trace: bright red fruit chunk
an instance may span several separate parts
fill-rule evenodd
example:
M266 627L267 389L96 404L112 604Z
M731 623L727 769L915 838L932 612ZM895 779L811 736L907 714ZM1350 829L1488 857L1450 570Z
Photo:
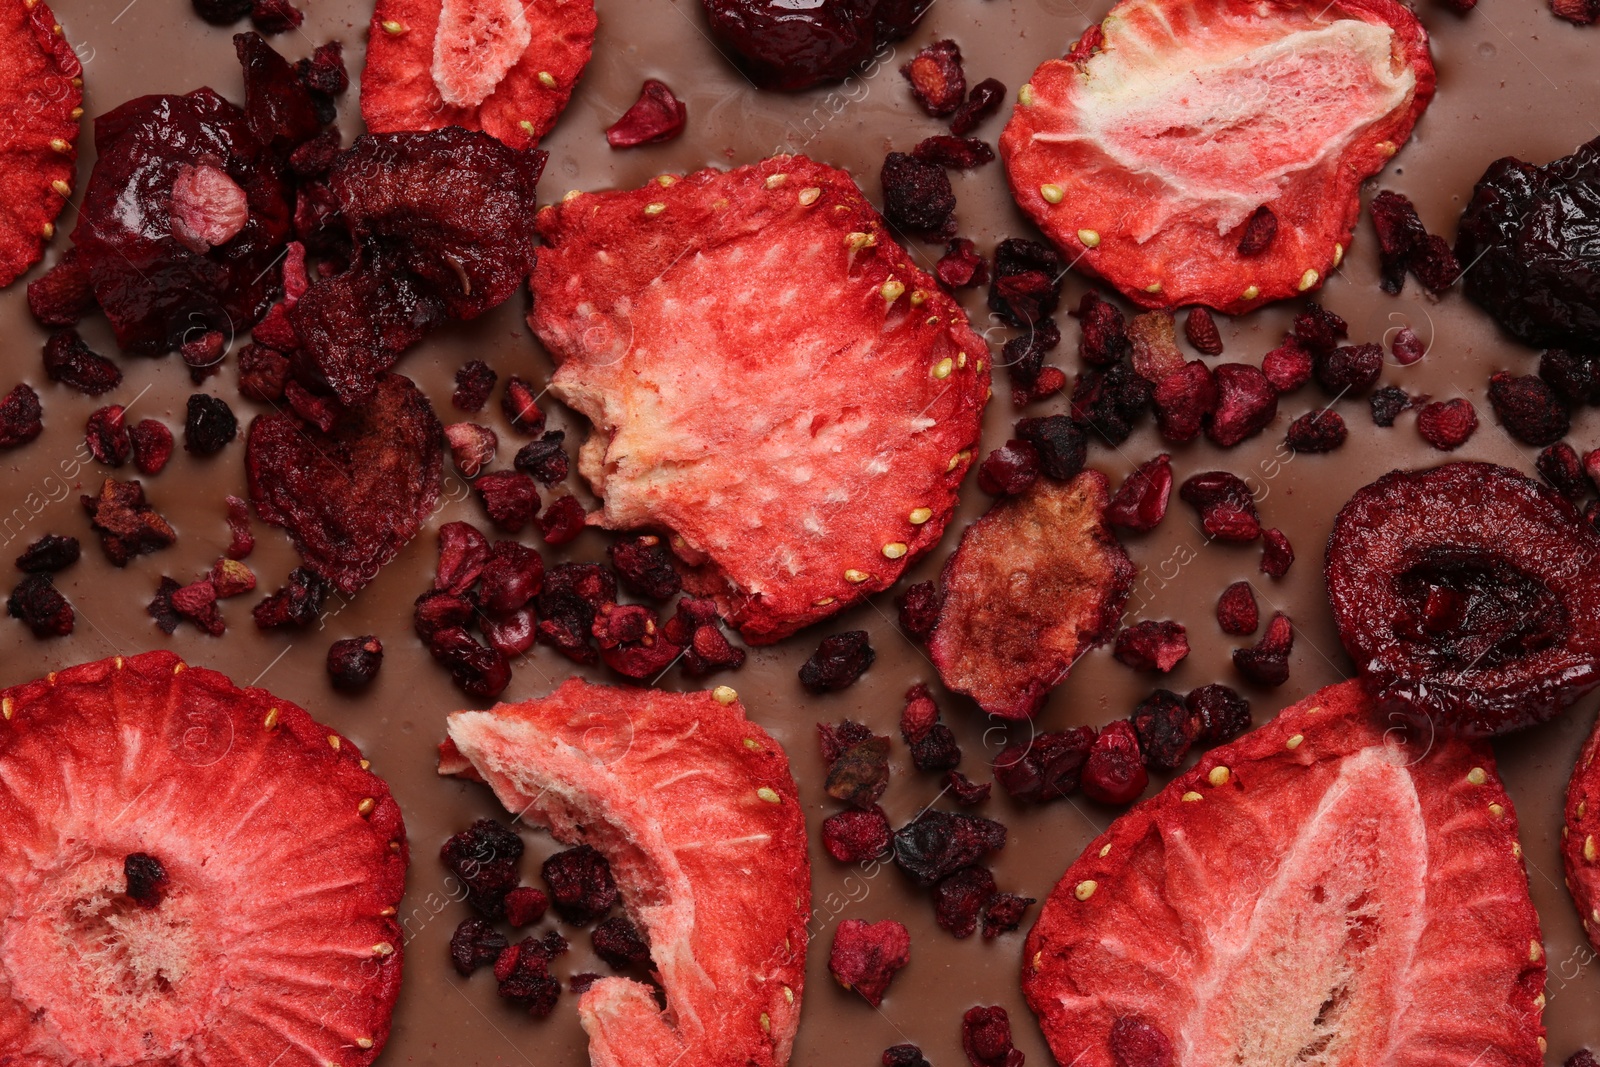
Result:
M821 834L824 847L831 857L842 863L852 863L878 858L888 852L892 837L890 825L881 808L874 807L868 810L850 810L838 812L826 818L822 823Z
M910 83L912 93L918 104L931 116L944 116L955 112L965 98L967 89L959 46L953 40L943 39L926 46L899 69Z
M1158 621L1146 620L1124 629L1119 633L1115 642L1113 653L1117 660L1132 669L1144 671L1169 672L1189 654L1189 648L1185 629L1182 624L1167 620Z
M1165 515L1170 497L1173 479L1169 454L1163 453L1143 464L1130 474L1112 498L1106 512L1106 519L1113 525L1139 532L1147 532L1155 528Z
M1231 447L1260 432L1277 416L1277 391L1261 369L1247 364L1224 363L1216 367L1214 373L1217 395L1216 406L1206 433L1210 440L1222 447Z
M1124 720L1117 720L1101 730L1091 749L1083 770L1081 785L1085 795L1104 804L1123 805L1130 803L1142 794L1149 781L1134 725Z
M1245 482L1233 474L1222 471L1210 471L1191 476L1180 488L1180 498L1195 508L1199 515L1202 531L1207 537L1226 541L1248 543L1260 536L1261 525L1253 494Z
M613 148L622 148L668 141L682 133L686 123L687 109L666 84L656 79L647 79L642 86L639 98L606 132L607 143Z
M829 959L829 968L835 979L847 989L853 989L875 1007L879 1006L895 974L910 962L910 937L905 927L892 919L869 924L860 920L848 919L841 922L836 931Z

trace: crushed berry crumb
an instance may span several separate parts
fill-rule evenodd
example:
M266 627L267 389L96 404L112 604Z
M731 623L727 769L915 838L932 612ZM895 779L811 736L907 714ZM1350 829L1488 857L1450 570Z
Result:
M515 470L493 472L481 475L472 485L491 521L499 528L508 533L518 533L539 513L540 503L537 484L527 475Z
M611 967L618 969L645 964L650 960L649 947L634 924L625 917L614 916L601 921L592 932L591 936L595 953Z
M929 115L940 117L952 114L959 108L966 94L967 88L959 46L953 40L941 39L925 47L899 69L910 84L912 94L917 102Z
M932 581L925 581L910 585L898 600L898 616L901 629L909 636L916 640L926 642L937 623L942 601Z
M958 770L952 769L946 772L945 784L958 803L964 807L972 807L987 801L991 793L992 783L974 783Z
M0 448L14 448L32 441L42 433L42 409L37 392L25 383L20 383L0 400Z
M1006 89L1003 83L994 78L988 78L974 85L967 97L951 118L950 129L956 136L967 136L991 115L998 111L1006 96Z
M546 860L542 868L542 876L551 889L552 903L562 918L573 925L583 925L606 914L618 902L618 891L609 866L603 855L591 846L584 845L557 853Z
M1286 436L1286 443L1294 451L1300 453L1326 453L1336 450L1344 444L1348 435L1345 423L1340 413L1328 408L1324 408L1305 413L1290 424Z
M1281 578L1286 575L1295 558L1293 549L1286 535L1276 527L1263 530L1263 552L1259 570L1273 578Z
M1374 391L1368 399L1374 424L1381 427L1392 427L1398 415L1412 406L1412 399L1405 390L1397 386L1387 386Z
M1158 688L1136 706L1131 719L1146 767L1171 771L1179 767L1201 728L1199 717L1176 693Z
M507 922L514 927L524 927L532 925L540 921L550 906L549 896L540 889L529 886L519 886L504 894L504 911Z
M112 361L93 352L74 329L65 329L52 334L43 348L44 369L50 380L64 384L86 395L99 396L116 387L122 380L122 373Z
M607 554L622 586L635 594L657 600L669 599L681 592L682 580L674 565L673 557L660 537L652 534L645 534L619 540L608 547Z
M15 587L7 601L7 612L26 625L36 638L42 639L54 636L68 636L73 632L75 621L74 612L69 602L56 589L48 573L33 573L28 575Z
M1248 543L1260 536L1261 528L1259 516L1251 490L1243 480L1230 473L1222 471L1210 471L1197 474L1186 480L1180 489L1180 498L1195 508L1199 515L1203 532L1207 537L1226 541Z
M453 406L465 412L474 413L482 410L489 398L498 379L496 372L481 360L472 360L458 369L455 376L452 397Z
M962 1025L962 1045L972 1067L1022 1067L1025 1055L1014 1046L1008 1015L1004 1007L998 1006L975 1006L964 1013Z
M53 573L64 569L78 561L81 551L78 539L67 535L46 534L30 544L15 560L16 568L27 573Z
M535 520L543 540L550 545L563 545L573 540L584 530L586 513L582 504L573 495L564 495L555 499Z
M467 888L467 902L487 918L503 917L505 896L518 884L517 868L524 850L522 839L515 831L491 819L479 819L468 828L450 837L441 848L441 861Z
M143 852L135 852L126 856L124 862L124 875L127 895L143 907L154 908L162 903L170 884L168 874L163 864L155 857Z
M947 172L938 165L922 162L905 153L891 152L885 158L881 172L885 216L892 224L917 233L953 238L955 231L954 211L956 200Z
M1125 805L1138 798L1148 783L1148 774L1144 765L1137 734L1132 724L1125 720L1117 720L1104 727L1096 738L1083 768L1081 786L1085 794L1095 801L1111 805Z
M1170 497L1173 480L1169 454L1161 453L1129 474L1112 498L1107 508L1106 518L1111 524L1137 532L1147 532L1155 528L1165 515Z
M514 468L533 477L544 486L548 487L564 480L569 473L569 460L562 446L565 435L564 431L546 431L539 440L527 443L518 450L513 461Z
M972 241L965 238L957 238L948 242L945 253L936 264L935 273L942 284L951 289L984 285L988 279L988 268L987 263Z
M1006 892L999 892L994 895L984 907L982 917L982 936L987 940L1015 931L1019 926L1027 910L1037 900Z
M799 670L801 684L814 693L820 693L840 690L854 683L874 662L875 652L868 643L868 634L864 631L847 631L824 639L813 654Z

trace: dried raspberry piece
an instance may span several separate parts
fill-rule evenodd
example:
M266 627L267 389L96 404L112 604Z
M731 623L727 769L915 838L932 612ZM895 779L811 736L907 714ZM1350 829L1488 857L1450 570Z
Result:
M517 376L508 379L501 396L501 408L504 415L514 428L528 436L539 436L545 427L545 414L537 402L540 392L529 382Z
M1277 416L1277 392L1261 369L1246 364L1224 363L1215 368L1214 374L1217 391L1217 404L1206 432L1208 438L1220 447L1231 447L1260 432Z
M1200 716L1172 691L1157 689L1136 707L1131 718L1146 766L1169 771L1177 769L1202 729Z
M930 637L937 622L942 600L932 580L910 585L897 601L899 625L904 633L916 640L925 642Z
M899 69L910 84L912 94L917 102L928 114L938 117L952 114L960 107L966 95L967 89L959 46L953 40L941 39L925 47Z
M20 383L0 400L0 448L13 448L32 441L42 432L42 410L37 393L27 383Z
M329 647L326 666L333 685L341 690L358 690L369 684L376 676L383 660L382 644L375 635L337 640Z
M994 150L985 142L975 138L944 135L935 135L922 140L911 153L917 160L953 169L971 169L992 162L995 158Z
M1329 394L1338 396L1348 392L1362 393L1375 385L1382 371L1384 356L1383 348L1375 343L1337 347L1326 353L1313 352L1313 373L1319 385Z
M981 81L972 87L966 99L950 118L951 132L959 137L968 135L999 109L1006 96L1006 89L1003 83L992 77Z
M1074 315L1080 320L1079 356L1088 366L1109 367L1120 362L1131 353L1132 346L1127 333L1126 320L1121 310L1105 299L1095 290L1086 291Z
M853 989L874 1007L879 1006L895 974L910 962L910 940L908 930L898 921L886 920L870 924L859 920L849 919L841 922L836 931L829 958L829 970L837 981L847 989Z
M1216 356L1222 354L1224 348L1219 330L1209 310L1205 307L1197 306L1189 309L1186 316L1184 329L1187 340L1197 351L1207 356Z
M1541 354L1537 374L1550 385L1561 399L1570 405L1587 404L1591 405L1600 404L1600 351L1589 352L1558 348L1551 348Z
M578 663L594 663L599 656L592 645L592 629L596 610L603 604L615 602L617 582L611 572L596 564L564 563L550 568L546 573L543 588L536 599L539 639Z
M604 856L592 846L584 845L553 854L543 864L541 874L551 890L552 903L563 920L574 925L584 925L606 914L618 901L619 895L609 864Z
M59 382L90 396L99 396L116 387L122 380L122 373L110 360L91 351L75 330L67 329L52 334L43 348L44 369L50 380Z
M1380 287L1387 293L1398 294L1403 288L1408 262L1413 251L1427 235L1422 222L1410 200L1401 194L1385 190L1379 192L1369 204L1369 212L1378 238L1381 273Z
M924 1057L920 1048L912 1044L901 1044L889 1048L884 1051L881 1058L883 1067L931 1067L930 1063Z
M226 558L237 560L245 559L254 549L254 539L250 524L249 504L241 498L230 495L225 498L227 506L227 523L230 534L230 541L225 553Z
M1139 532L1148 532L1158 525L1166 513L1173 481L1169 454L1162 453L1131 472L1111 500L1106 511L1106 520L1113 525Z
M226 402L217 397L198 393L188 397L184 434L186 452L200 456L213 456L234 439L238 426L237 420Z
M517 533L531 521L538 512L540 505L538 487L531 477L518 471L500 471L482 475L473 485L491 521L499 528L509 533Z
M1402 366L1409 366L1421 360L1427 353L1427 348L1409 327L1401 327L1395 334L1391 343L1391 353L1396 362Z
M1002 824L979 816L927 809L894 834L894 862L921 887L930 888L955 871L974 864L988 854L1005 847L1006 829Z
M442 525L438 532L439 554L433 588L457 596L465 595L478 579L490 557L490 545L486 536L470 523L456 521Z
M1037 479L1039 472L1038 452L1033 445L1025 441L1013 439L990 453L979 467L977 483L983 492L996 496L1012 496L1023 492Z
M1180 498L1195 508L1201 520L1202 530L1207 537L1226 541L1248 543L1260 536L1261 526L1253 495L1248 485L1236 476L1224 471L1209 471L1190 476L1180 488Z
M1133 726L1127 720L1117 720L1103 728L1094 742L1082 771L1081 787L1086 795L1097 802L1113 805L1126 805L1139 797L1148 783L1148 775L1143 764L1137 735Z
M825 782L825 792L834 799L862 809L873 809L886 789L889 778L888 756L890 745L889 737L874 736L851 746L830 764Z
M1082 427L1064 414L1019 420L1016 427L1017 436L1033 445L1037 452L1041 471L1047 476L1058 481L1070 481L1082 471L1087 456L1087 441Z
M998 890L993 875L986 867L972 866L955 872L939 882L932 893L935 912L935 920L939 926L959 939L965 939L976 931L982 911Z
M123 482L108 478L104 481L98 497L83 496L79 498L90 517L91 527L100 533L102 547L108 559L116 566L124 566L132 556L154 552L166 547L177 539L172 528L145 499L141 483L136 480Z
M1186 631L1182 624L1169 620L1156 621L1147 620L1123 629L1116 637L1113 654L1118 661L1135 670L1166 673L1175 668L1189 653Z
M342 44L337 41L330 41L316 47L309 59L301 60L296 67L301 80L308 88L328 96L336 96L348 89L349 79L344 62Z
M1083 423L1109 444L1118 445L1127 439L1139 418L1150 405L1154 389L1153 384L1135 372L1128 363L1119 363L1104 371L1088 370L1079 375L1071 397L1073 419Z
M624 917L616 916L603 920L591 934L595 953L609 965L618 969L646 964L650 961L650 949L634 924Z
M498 996L523 1006L530 1017L542 1018L550 1016L558 1002L561 989L559 981L550 975L548 968L550 959L567 949L567 943L557 932L551 931L542 939L528 938L503 950L494 965Z
M126 463L131 453L131 441L124 419L124 408L120 405L111 405L92 412L87 421L85 431L85 444L96 461L110 467L120 467Z
M549 506L534 520L543 539L548 545L556 546L568 543L576 538L583 530L586 524L586 513L581 502L571 495L563 495L550 502Z
M874 736L872 729L864 724L849 720L843 720L837 724L817 723L819 743L824 763L830 765L840 758L851 747L869 740Z
M1045 355L1059 344L1060 336L1059 330L1052 319L1044 318L1033 324L1028 333L1012 338L1003 346L1001 362L1005 365L1012 384L1012 400L1014 405L1020 407L1056 392L1065 382L1065 376L1056 368L1047 368L1044 364Z
M1008 324L1025 328L1049 316L1059 304L1061 278L1064 268L1063 262L1054 250L1036 242L1018 238L1007 238L996 247L992 282L987 301L989 309L999 313Z
M962 1045L972 1067L1022 1067L1025 1055L1013 1045L1008 1013L1002 1006L972 1007L964 1014L962 1024Z
M1576 451L1563 441L1544 448L1535 461L1537 472L1560 493L1571 501L1579 501L1589 494L1590 485L1586 478L1582 461Z
M1081 726L1067 731L1035 734L1030 740L1011 744L995 757L993 767L995 778L1012 798L1028 803L1038 804L1065 797L1078 788L1082 772L1097 735L1093 727Z
M1438 235L1427 235L1411 252L1408 258L1408 266L1425 288L1434 293L1442 293L1451 288L1461 275L1461 268L1448 242Z
M638 595L658 600L667 600L678 594L682 588L682 579L674 565L674 558L659 536L644 534L619 540L608 546L607 554L623 588Z
M256 626L262 629L270 629L288 626L303 627L317 620L329 590L328 584L318 575L303 566L290 571L284 586L255 605L253 615Z
M1164 309L1136 314L1127 326L1127 336L1132 347L1131 360L1134 370L1141 376L1153 383L1158 383L1169 375L1182 369L1185 364L1184 358L1176 343L1176 323L1172 314Z
M646 79L642 85L639 97L619 119L605 131L607 142L614 149L669 141L681 134L686 124L687 109L666 84L656 79Z
M1178 444L1197 437L1207 421L1216 412L1219 394L1214 374L1202 361L1189 361L1184 367L1162 379L1156 386L1153 398L1160 433L1164 439Z
M1329 407L1308 412L1292 422L1287 431L1285 441L1289 448L1298 453L1326 453L1336 450L1344 444L1348 436L1346 426L1341 415Z
M181 586L177 581L164 575L160 580L156 594L146 608L146 613L150 615L160 630L169 635L174 633L182 620L173 607L171 597Z
M1286 535L1276 528L1269 528L1262 531L1263 551L1260 567L1262 572L1273 578L1281 578L1287 573L1295 558L1292 547Z
M1541 378L1531 375L1516 376L1500 371L1490 378L1488 396L1497 416L1509 434L1524 443L1539 447L1550 445L1566 435L1570 428L1570 415L1554 390Z
M430 591L419 596L414 603L413 624L417 635L426 643L431 643L433 638L442 631L454 628L465 628L473 622L476 612L475 604L464 597L437 591Z
M868 633L859 630L839 633L825 638L799 671L800 683L813 693L836 691L848 687L860 678L875 660L875 652L868 643Z
M888 820L880 808L874 807L869 810L849 810L835 813L824 820L821 827L821 837L824 848L837 862L852 863L879 858L888 852L892 836Z
M1338 342L1348 336L1348 325L1342 317L1313 301L1296 315L1292 325L1293 335L1303 346L1315 356L1327 356L1338 346Z
M957 803L965 807L975 806L988 800L992 790L992 783L974 783L964 774L957 770L951 769L946 772L945 781L946 787L956 799Z
M936 265L935 273L941 283L948 288L955 289L986 284L988 277L987 263L972 241L965 238L956 238L948 243L945 252Z
M1381 427L1392 427L1399 414L1413 406L1413 400L1405 390L1397 386L1387 386L1377 390L1369 396L1369 404L1374 424Z
M881 172L885 217L894 225L912 232L949 238L954 236L956 224L953 214L957 202L947 174L943 168L934 164L924 163L905 153L891 152L885 158Z
M28 307L36 320L45 327L64 327L74 325L97 306L88 268L76 248L68 248L51 269L26 285Z
M226 629L225 621L216 605L217 598L216 589L207 577L172 590L169 597L172 610L182 619L190 622L198 628L213 636L220 636Z
M1254 592L1248 582L1240 581L1227 587L1219 599L1216 612L1219 625L1225 633L1237 636L1253 635L1259 624L1259 613Z
M508 943L507 938L485 919L477 917L470 917L459 923L450 940L449 950L452 963L459 974L469 976L480 967L494 963Z
M1448 401L1438 401L1427 404L1419 411L1416 422L1417 429L1422 438L1433 447L1442 451L1452 451L1466 442L1478 428L1478 421L1475 409L1471 402L1463 398L1458 398Z
M1293 646L1294 633L1291 621L1287 615L1277 612L1270 620L1259 642L1251 648L1237 649L1233 652L1233 661L1240 673L1255 684L1268 687L1276 687L1287 681L1289 673L1288 658Z
M478 621L485 640L490 647L509 659L523 655L535 643L537 619L532 607L525 607L498 617L484 617Z
M481 411L491 394L498 379L496 372L481 360L473 360L461 366L455 374L452 403L457 409L470 413Z
M542 890L528 886L518 886L505 894L503 904L506 921L514 927L523 927L535 924L541 920L549 907L549 898Z
M1037 900L1006 892L995 893L984 907L982 918L983 937L987 940L1015 931L1019 926L1027 910Z
M467 479L473 479L496 458L498 443L497 435L487 427L470 423L457 423L444 427L444 434L451 450L452 460L457 470ZM324 426L322 430L326 433L329 427Z
M55 573L77 562L80 556L80 545L76 538L64 535L46 534L29 545L15 560L16 567L26 573Z
M466 901L488 919L503 917L505 896L519 883L517 869L524 850L523 840L515 831L491 819L478 819L469 828L450 837L441 848L440 859L467 889Z
M517 452L513 461L514 468L533 477L547 488L567 478L569 467L568 458L562 446L565 435L564 431L546 431L539 440L525 444Z
M1281 394L1291 392L1301 387L1310 379L1313 367L1312 354L1299 339L1291 335L1286 337L1282 344L1265 355L1262 362L1262 372L1275 390Z
M75 615L70 603L56 590L49 574L33 573L24 578L14 589L7 600L8 613L28 626L35 637L40 639L70 635L74 630Z
M1232 688L1221 684L1212 684L1189 691L1185 699L1186 706L1199 717L1200 728L1197 740L1207 744L1220 744L1231 741L1251 728L1250 704Z

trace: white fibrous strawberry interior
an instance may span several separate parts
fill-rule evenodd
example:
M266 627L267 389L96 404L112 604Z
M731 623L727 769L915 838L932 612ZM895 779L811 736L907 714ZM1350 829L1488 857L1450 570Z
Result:
M521 0L444 0L434 44L432 77L441 98L448 104L460 107L476 107L490 96L509 71L519 62L531 42L532 33Z
M1063 130L1036 133L1037 141L1096 145L1119 168L1150 183L1149 210L1131 224L1135 239L1146 241L1176 216L1191 217L1225 234L1243 223L1257 207L1272 202L1297 175L1334 164L1365 129L1407 103L1417 85L1413 70L1395 56L1395 33L1390 27L1352 19L1309 21L1287 34L1279 17L1255 18L1253 6L1239 4L1232 15L1180 27L1152 17L1107 20L1105 48L1086 63L1086 81L1070 102L1076 109Z
M1426 926L1427 840L1421 805L1400 751L1375 746L1350 755L1258 894L1241 894L1210 934L1212 962L1195 994L1194 1007L1176 1043L1180 1063L1325 1065L1388 1062L1393 1049L1390 1022L1403 1016L1408 1006L1399 1002Z

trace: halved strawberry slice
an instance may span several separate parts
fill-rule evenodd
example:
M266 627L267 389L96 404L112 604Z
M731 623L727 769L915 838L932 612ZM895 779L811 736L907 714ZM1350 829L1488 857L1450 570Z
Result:
M1356 681L1323 689L1236 742L1208 752L1196 767L1118 820L1066 871L1026 941L1022 986L1059 1063L1088 1067L1169 1064L1433 1065L1437 1067L1536 1067L1543 1062L1544 951L1517 838L1517 820L1488 746L1441 736L1408 737L1376 711Z
M1581 753L1568 787L1562 845L1567 886L1579 911L1584 928L1592 944L1600 949L1600 721Z
M449 715L439 772L485 780L508 810L546 826L563 843L593 845L608 859L630 919L644 932L666 998L663 1013L650 986L622 977L601 978L584 993L578 1007L595 1067L776 1067L786 1062L800 1012L810 899L810 873L803 815L785 752L760 726L748 721L731 688L694 693L609 688L570 678L549 697Z
M429 131L452 125L486 132L514 148L531 148L555 124L590 56L598 20L591 0L378 0L370 25L367 56L361 80L361 111L370 132Z
M971 328L963 311L900 247L847 173L800 156L782 156L739 169L660 177L639 190L578 195L538 212L541 247L532 280L535 303L529 323L559 365L550 390L593 422L578 463L605 505L590 521L614 529L649 527L671 531L670 546L693 567L684 584L697 595L717 597L721 614L751 643L768 644L886 588L941 538L976 443L989 382L985 343Z
M47 4L20 0L0 6L0 114L5 115L3 145L0 149L0 287L8 286L41 257L44 242L54 235L54 221L68 201L74 177L82 95L82 66Z
M401 976L401 929L395 919L409 858L400 809L353 744L265 690L236 688L223 674L192 668L163 651L85 664L0 692L0 994L0 1061L33 1066L99 1064L228 1064L234 1067L353 1067L372 1063L385 1043Z
M1235 313L1318 287L1341 259L1359 214L1358 186L1393 157L1432 96L1435 80L1426 31L1409 9L1393 0L1122 0L1061 59L1045 62L1024 87L999 144L1016 201L1075 263L1111 282L1133 301L1148 307L1202 304Z

